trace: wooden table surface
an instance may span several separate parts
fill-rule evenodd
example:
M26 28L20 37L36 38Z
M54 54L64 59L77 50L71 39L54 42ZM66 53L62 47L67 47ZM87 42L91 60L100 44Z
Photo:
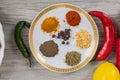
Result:
M50 5L57 3L70 3L78 6L82 8L87 11L94 10L99 10L104 12L109 15L113 22L114 22L115 28L120 27L120 0L0 0L0 20L3 25L3 29L5 34L5 43L6 41L5 55L1 66L0 67L0 80L92 80L92 76L95 69L99 64L103 62L104 61L98 62L92 62L87 65L83 68L75 72L65 74L57 73L50 71L43 67L36 61L34 57L32 57L32 61L33 63L31 69L28 65L28 62L22 55L18 49L15 43L14 38L14 33L15 25L18 21L23 20L25 20L31 22L38 13L44 8ZM103 31L101 22L96 18L94 18L98 27L100 36L99 45L99 49L103 41ZM115 63L115 46L110 55L107 59L107 61L111 61L111 62ZM27 46L29 46L28 41L28 29L25 28L23 31L24 34L22 34Z

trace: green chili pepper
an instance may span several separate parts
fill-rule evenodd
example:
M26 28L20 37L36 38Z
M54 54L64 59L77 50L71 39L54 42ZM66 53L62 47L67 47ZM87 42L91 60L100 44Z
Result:
M27 27L29 28L30 27L30 23L29 23L25 21L21 21L17 23L15 29L14 38L15 36L15 41L17 45L17 46L23 55L23 56L29 60L30 64L31 67L30 55L28 50L26 46L23 41L21 34L22 29L26 26Z

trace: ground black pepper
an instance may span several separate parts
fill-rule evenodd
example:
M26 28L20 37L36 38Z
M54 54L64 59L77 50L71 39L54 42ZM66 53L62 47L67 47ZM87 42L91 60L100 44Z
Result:
M43 55L47 57L54 57L57 53L58 55L58 50L59 52L58 47L58 45L52 40L48 40L50 41L47 41L40 45L40 50Z

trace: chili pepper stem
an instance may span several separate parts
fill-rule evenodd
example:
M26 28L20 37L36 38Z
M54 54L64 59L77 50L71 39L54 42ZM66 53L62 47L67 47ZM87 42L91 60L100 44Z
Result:
M30 57L28 57L29 65L30 68L32 64Z
M96 62L99 61L95 58L94 58L89 62Z

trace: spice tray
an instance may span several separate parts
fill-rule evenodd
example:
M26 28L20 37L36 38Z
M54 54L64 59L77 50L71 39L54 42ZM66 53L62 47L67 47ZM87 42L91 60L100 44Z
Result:
M94 55L98 46L99 36L97 27L94 21L88 13L82 9L76 6L69 4L54 4L56 5L52 5L44 9L35 17L30 28L29 35L29 40L30 48L34 56L39 63L48 69L53 71L60 72L64 73L71 72L78 70L85 66L87 64L88 64Z

